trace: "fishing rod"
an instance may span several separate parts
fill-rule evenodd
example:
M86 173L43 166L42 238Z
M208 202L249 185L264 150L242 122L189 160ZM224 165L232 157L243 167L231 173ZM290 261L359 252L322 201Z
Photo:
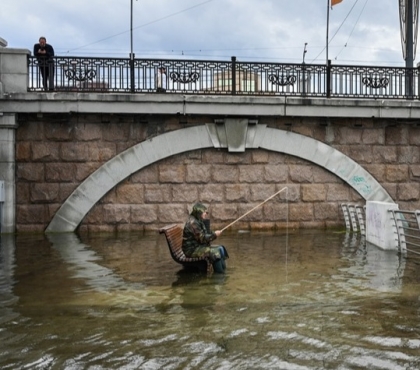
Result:
M288 188L286 187L283 188L256 206L241 216L226 226L221 230L220 231L222 232L231 226L244 217L259 207L264 204L268 201L273 198L280 193L286 189Z

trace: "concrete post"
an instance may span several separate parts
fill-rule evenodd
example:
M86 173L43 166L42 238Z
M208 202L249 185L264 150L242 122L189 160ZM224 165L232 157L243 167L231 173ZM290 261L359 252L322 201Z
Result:
M13 49L5 47L7 48L0 48L0 100L6 98L8 93L26 93L28 88L28 56L31 52L26 49Z
M15 134L17 126L17 120L15 112L6 112L2 107L2 101L7 100L12 93L27 93L28 85L28 56L31 52L26 49L14 49L3 47L0 50L0 181L3 181L3 192L4 200L2 209L1 230L2 233L15 233L16 223L15 176Z
M15 134L17 126L15 114L0 113L0 181L4 181L4 187L3 192L4 198L2 216L2 221L1 233L11 233L15 231L15 180Z
M399 208L397 204L393 203L374 201L368 201L366 204L366 241L371 243L384 250L398 250L398 240L396 233L395 223L389 210L398 210Z
M2 232L2 228L3 224L2 219L3 221L3 206L5 198L4 195L4 181L1 181L0 179L0 235Z

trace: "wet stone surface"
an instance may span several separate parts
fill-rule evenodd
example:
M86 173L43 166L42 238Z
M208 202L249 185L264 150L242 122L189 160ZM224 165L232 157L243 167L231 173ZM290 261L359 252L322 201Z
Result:
M72 235L2 237L0 252L0 368L5 369L329 369L420 369L420 259L400 257L396 252L385 252L365 243L360 235L329 231L306 231L267 233L228 233L218 240L228 248L229 256L227 274L207 276L184 271L171 258L163 236L134 234L77 236Z

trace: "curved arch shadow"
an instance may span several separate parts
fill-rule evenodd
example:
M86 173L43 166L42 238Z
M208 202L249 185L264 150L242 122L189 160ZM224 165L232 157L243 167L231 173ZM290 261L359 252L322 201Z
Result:
M382 201L394 203L391 197L381 185L364 169L354 161L334 148L314 139L299 134L266 127L266 125L249 125L231 119L235 122L227 122L223 125L211 124L186 128L166 133L140 143L124 151L107 162L87 178L65 201L54 216L45 232L74 232L83 219L97 202L113 188L126 178L145 167L160 160L185 152L213 147L218 148L227 148L229 152L243 152L247 148L259 148L291 155L301 158L314 163L335 174L357 191L366 200Z

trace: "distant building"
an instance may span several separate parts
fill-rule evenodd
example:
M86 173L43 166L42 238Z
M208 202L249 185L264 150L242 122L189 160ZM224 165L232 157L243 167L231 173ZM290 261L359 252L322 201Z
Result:
M253 72L243 71L236 71L236 91L247 92L255 92L260 90L261 84L261 78L259 74ZM231 71L227 70L227 71L214 74L212 90L219 91L232 91L232 75Z

